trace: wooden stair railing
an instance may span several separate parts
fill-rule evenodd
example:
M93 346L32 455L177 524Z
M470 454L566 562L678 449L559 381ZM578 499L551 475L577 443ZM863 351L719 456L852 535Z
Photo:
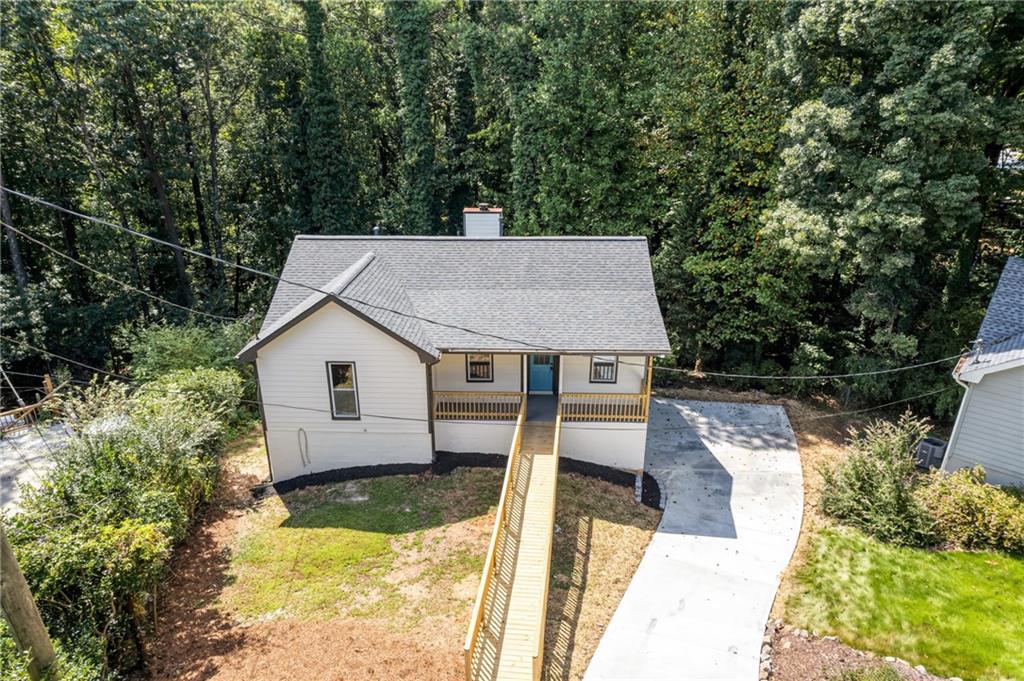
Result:
M526 419L527 396L523 394L516 423L514 436L510 450L504 480L499 499L494 526L485 560L482 577L477 594L464 647L465 673L467 681L472 681L473 656L476 648L484 615L484 602L494 576L496 551L502 534L505 530L510 492L513 488L515 473L521 452L523 427Z

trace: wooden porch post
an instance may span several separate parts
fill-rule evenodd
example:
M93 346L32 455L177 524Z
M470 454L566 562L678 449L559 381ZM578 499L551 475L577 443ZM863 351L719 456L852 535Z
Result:
M648 356L646 363L646 371L643 410L644 420L646 423L649 419L650 401L652 390L653 366L653 356Z

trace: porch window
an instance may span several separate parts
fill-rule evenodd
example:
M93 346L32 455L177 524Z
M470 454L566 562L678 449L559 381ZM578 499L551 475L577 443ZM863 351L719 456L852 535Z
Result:
M615 383L617 380L617 356L593 356L591 362L590 383Z
M351 362L328 362L327 367L330 389L330 396L332 415L335 419L358 419L360 415L357 389L355 364Z
M493 382L493 354L467 354L466 359L466 382Z

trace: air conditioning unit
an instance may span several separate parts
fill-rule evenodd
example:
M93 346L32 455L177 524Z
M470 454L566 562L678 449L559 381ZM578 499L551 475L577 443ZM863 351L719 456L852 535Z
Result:
M929 437L919 442L917 446L915 456L918 466L925 469L939 467L942 463L946 451L947 443L939 438Z

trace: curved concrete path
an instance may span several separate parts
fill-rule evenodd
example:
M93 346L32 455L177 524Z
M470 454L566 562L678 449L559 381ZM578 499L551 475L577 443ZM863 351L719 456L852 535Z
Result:
M803 501L802 474L796 442L783 408L777 406L652 399L645 468L660 482L665 513L637 571L604 634L584 677L585 681L615 680L758 681L762 638L781 574L790 560L799 533Z

